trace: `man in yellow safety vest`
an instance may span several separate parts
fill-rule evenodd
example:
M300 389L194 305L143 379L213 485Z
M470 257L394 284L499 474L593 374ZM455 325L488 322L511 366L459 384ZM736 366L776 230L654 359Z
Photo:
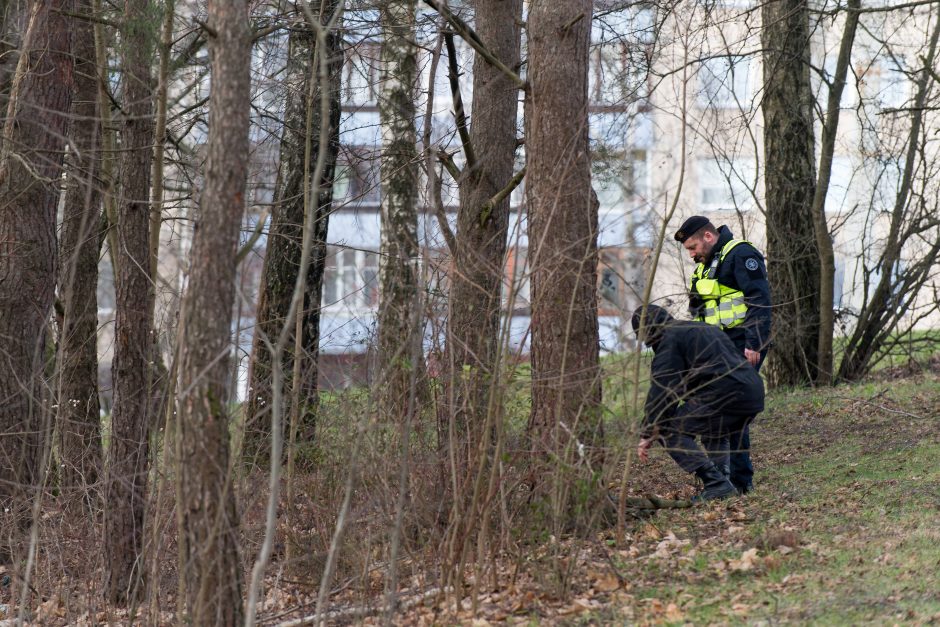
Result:
M697 264L690 280L689 291L689 310L693 319L721 328L753 367L759 371L770 344L771 320L771 299L764 258L750 242L735 238L727 226L715 227L705 216L691 216L681 226L674 236ZM753 490L753 467L750 457L749 429L745 429L739 442L733 442L729 468L725 469L731 481L742 494Z

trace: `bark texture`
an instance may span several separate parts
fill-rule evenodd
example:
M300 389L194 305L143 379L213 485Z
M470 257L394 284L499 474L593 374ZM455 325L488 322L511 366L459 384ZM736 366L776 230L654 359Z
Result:
M419 276L419 250L417 232L417 160L414 88L416 78L415 5L412 0L390 0L381 9L382 44L380 85L378 99L382 137L381 175L382 185L381 218L380 302L378 317L378 357L379 407L385 420L402 420L407 412L412 378L421 378L422 363L412 363L413 341L419 330L413 310L418 302Z
M517 144L516 131L518 87L504 74L476 53L473 68L473 109L469 137L477 162L467 164L465 177L460 187L460 204L457 221L456 247L451 275L446 359L447 372L442 433L452 435L445 440L456 449L456 480L459 493L473 462L472 458L483 435L489 400L496 374L502 283L510 205L509 196L494 204L491 200L509 185L512 178ZM475 30L488 49L508 67L517 68L520 57L521 0L479 0L475 5Z
M242 570L238 553L238 520L229 465L229 415L227 404L228 355L231 349L231 325L235 295L236 257L239 227L244 210L249 151L250 39L247 0L209 0L207 22L217 34L210 41L212 83L206 173L192 249L189 283L182 308L180 428L181 452L179 480L185 533L187 597L191 623L195 625L239 625L242 620Z
M138 599L143 590L142 550L144 509L146 504L151 384L153 354L151 268L149 253L149 196L153 135L151 64L153 60L154 35L159 18L150 11L150 3L145 0L126 0L123 20L123 108L121 182L118 210L115 288L116 294L115 341L112 369L113 389L112 432L105 489L104 539L106 574L105 594L112 603L126 603Z
M285 82L287 93L278 178L258 306L256 335L253 341L247 413L246 453L253 456L269 449L271 388L272 379L271 352L264 339L274 344L284 325L289 323L291 332L282 362L285 374L293 371L295 322L286 320L299 270L303 239L305 167L312 178L321 149L319 140L321 124L329 124L328 141L324 148L309 270L306 277L302 328L300 434L302 440L312 440L318 398L317 389L320 307L327 248L328 221L332 206L332 189L339 146L341 70L343 57L341 34L334 28L325 35L328 76L329 119L323 120L320 113L323 83L317 79L316 35L301 15L289 36L289 50ZM324 25L336 11L338 0L328 0L321 16L319 2L310 7ZM310 115L310 163L306 165L308 107ZM315 89L310 100L311 81L315 81ZM283 398L293 397L288 387Z
M30 5L30 20L8 107L0 159L0 336L3 348L0 352L0 530L0 563L8 559L39 480L41 460L50 421L49 408L41 401L46 330L53 304L56 275L56 210L72 89L73 66L70 51L71 32L64 12L71 11L73 3L67 0L37 1Z
M530 6L528 25L528 91L526 101L527 206L529 214L529 258L532 270L532 408L529 423L534 451L579 468L571 477L564 466L553 466L551 474L554 486L536 487L542 494L552 488L552 506L558 516L566 517L589 491L581 480L591 481L600 472L602 433L599 408L601 397L599 366L596 281L598 220L596 198L592 191L588 139L588 57L593 3L589 0L538 1Z
M98 113L98 79L93 24L88 19L73 19L74 95L72 100L71 147L60 247L59 292L63 310L58 362L59 373L57 427L60 439L60 481L64 490L87 490L98 482L103 459L99 410L97 344L97 290L100 231L101 182L98 177L98 165L100 161L100 117ZM91 0L79 0L77 10L83 17L92 15ZM96 498L86 494L89 503L96 502Z
M762 5L764 93L762 109L765 126L764 140L767 238L767 262L773 302L774 347L768 364L769 378L776 385L797 385L815 380L819 337L820 275L820 258L815 234L812 208L816 179L813 118L813 97L810 80L810 48L808 7L805 0L772 0Z

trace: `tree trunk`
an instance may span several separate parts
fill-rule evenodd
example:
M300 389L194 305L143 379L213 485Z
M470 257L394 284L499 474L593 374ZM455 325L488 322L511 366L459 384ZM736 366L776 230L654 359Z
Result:
M764 96L763 100L767 241L767 260L773 298L774 347L768 367L771 381L777 385L797 385L815 381L819 335L820 277L820 256L815 236L812 206L816 181L810 59L809 21L806 0L771 0L762 7L764 61Z
M0 156L0 335L3 339L3 349L0 353L0 388L4 397L0 405L0 551L0 564L9 557L38 483L42 453L49 422L48 407L41 405L46 328L53 304L56 275L56 206L59 193L63 150L72 91L71 29L65 14L73 8L71 0L35 1L30 8L30 20L8 110Z
M841 97L845 85L859 17L860 0L849 0L847 14L835 72L829 91L822 133L819 170L812 208L816 239L820 260L820 310L817 362L817 384L827 385L832 383L833 375L834 292L834 281L835 265L833 245L825 215L825 200L829 188L836 137L839 122Z
M460 186L460 205L457 222L455 259L452 266L447 339L446 374L441 433L452 433L446 445L455 447L453 458L457 459L456 482L459 494L473 464L473 454L482 438L492 386L496 383L502 284L510 205L509 194L497 203L489 202L508 186L512 178L517 143L516 130L518 87L501 71L476 54L473 69L473 99L475 103L469 137L476 162L466 164L466 176ZM517 68L520 58L520 40L521 0L479 0L475 6L475 30L486 47L509 68Z
M246 453L253 456L269 449L271 388L271 352L264 340L274 343L286 323L293 329L296 322L286 320L296 282L301 256L304 218L305 174L313 177L320 149L320 129L322 124L329 124L328 141L324 148L315 219L311 260L306 280L304 304L302 312L301 399L300 415L302 440L312 440L318 395L317 391L320 305L327 248L328 219L332 209L332 188L339 145L339 133L342 50L342 37L335 28L326 33L327 44L329 119L321 119L321 83L317 78L316 35L305 21L291 30L285 84L287 93L278 178L259 297L256 330L253 343L246 408ZM328 0L321 16L318 3L310 7L324 25L336 11L338 0ZM292 331L282 360L284 372L292 372L295 342ZM312 157L306 165L308 107L310 107L310 153ZM310 100L311 80L316 86ZM291 398L290 390L286 390L285 398Z
M229 465L229 415L227 404L228 359L224 358L231 350L231 324L235 294L236 257L239 228L244 211L249 149L248 133L250 94L250 38L247 0L209 0L207 21L217 34L210 40L212 86L205 185L193 242L189 283L182 307L180 427L181 449L180 480L187 559L185 572L191 623L197 625L239 625L242 620L242 570L238 555L238 520Z
M59 290L64 313L59 347L58 370L59 374L57 427L60 438L60 481L65 491L76 489L85 491L98 482L103 457L102 452L98 389L97 332L97 290L100 229L101 182L98 177L100 158L100 117L98 113L98 74L92 21L81 17L73 20L74 89L70 143L73 148L69 165L60 249ZM79 0L77 10L83 16L92 16L91 0ZM86 493L87 503L98 506L97 499Z
M112 367L113 389L112 431L106 480L104 530L107 598L115 604L136 601L143 590L143 571L141 560L143 541L143 520L147 488L150 415L151 365L154 349L152 330L152 298L149 247L149 193L153 136L151 63L153 59L153 34L159 18L151 14L147 0L126 0L123 29L123 106L125 118L122 135L121 187L118 211L115 289L116 293L115 346Z
M378 102L382 132L381 178L382 182L381 221L380 300L378 316L378 381L379 407L385 420L401 421L407 412L411 378L422 376L422 363L412 363L413 336L421 331L412 312L419 290L419 248L417 234L417 161L414 89L416 74L415 25L415 6L413 0L389 0L381 9L382 44L380 85Z
M599 405L601 400L596 283L598 215L596 198L591 188L591 165L588 141L588 56L591 34L592 4L591 0L562 0L531 4L528 23L528 90L526 104L527 203L529 214L529 258L532 270L532 408L529 421L533 449L545 459L556 459L562 463L534 476L551 477L551 485L536 486L536 491L551 499L555 521L568 523L601 471L603 432ZM578 468L574 475L567 475L567 464Z

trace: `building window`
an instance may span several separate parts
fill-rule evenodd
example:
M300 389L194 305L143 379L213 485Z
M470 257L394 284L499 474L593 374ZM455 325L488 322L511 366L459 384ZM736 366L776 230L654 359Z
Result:
M701 208L707 210L747 210L754 206L754 191L756 184L756 164L753 158L739 158L732 160L700 159L698 172Z
M592 22L592 39L596 42L622 41L632 48L641 48L655 43L659 25L657 19L657 5L643 0L636 2L624 2L620 0L595 0L595 12Z
M635 294L628 285L627 278L628 268L632 265L629 260L631 252L629 248L619 245L615 247L601 248L599 252L598 279L598 306L600 315L622 315L635 300Z
M599 281L598 292L602 299L600 303L600 309L606 309L611 306L618 307L622 306L622 280L615 267L604 266L606 260L602 262L599 273Z
M527 261L527 249L519 246L510 248L507 260L507 266L505 274L506 279L503 286L503 303L514 310L528 308L530 304L531 293L530 270Z
M833 288L833 305L835 309L840 309L843 304L844 294L845 274L846 264L845 259L840 256L835 256L834 261Z
M629 51L626 44L622 42L596 44L590 54L589 91L591 105L598 106L624 106L629 103L647 98L647 76L645 68L629 58Z
M880 59L871 71L874 75L872 83L876 90L875 98L879 107L883 109L896 109L904 107L908 102L910 95L910 82L903 68L903 63L899 58L897 63L891 59Z
M374 106L377 102L377 87L379 83L379 54L380 48L376 45L360 43L348 53L347 62L344 66L343 77L343 104L349 106Z
M338 205L378 205L381 199L380 174L380 160L364 150L359 150L349 147L344 147L337 162L333 188L333 201Z
M523 206L525 202L525 180L523 179L512 191L510 194L510 207L513 209Z
M903 166L899 158L890 159L871 160L869 167L871 171L870 178L873 188L872 206L876 210L884 212L892 212L896 203L903 176Z
M822 62L821 76L816 71L811 72L811 79L816 100L824 106L827 100L836 72L838 60L836 54L830 51ZM856 85L856 74L850 64L845 77L846 82L841 95L841 107L846 108L854 107L857 103L858 95L858 85Z
M750 96L750 57L738 55L729 55L706 59L702 61L698 74L699 85L698 100L701 107L720 109L735 108L748 108Z
M631 186L630 193L639 200L645 201L649 199L649 172L647 160L647 152L644 150L633 150L628 164Z
M353 310L359 310L372 308L378 305L378 256L375 252L330 246L328 250L323 282L322 307L341 307Z
M852 185L853 175L853 167L850 158L846 156L835 156L832 160L830 178L825 201L825 210L831 212L838 212L852 208L848 206L849 196L849 191Z
M595 160L593 164L593 174L592 183L598 198L600 209L622 209L627 206L629 200L634 199L646 200L648 193L648 171L646 163L646 151L640 150L629 151L626 156L614 154L602 159Z
M631 186L629 179L629 170L620 158L614 157L612 159L594 163L593 185L601 210L622 208L624 205L627 188Z

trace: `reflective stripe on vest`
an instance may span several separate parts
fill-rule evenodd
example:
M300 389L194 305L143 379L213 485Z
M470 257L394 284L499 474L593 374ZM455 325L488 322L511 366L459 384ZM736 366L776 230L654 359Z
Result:
M702 315L697 320L726 329L736 327L744 322L748 310L742 291L722 284L710 277L715 276L719 265L730 251L736 246L743 243L751 244L745 240L733 239L724 245L719 254L715 257L708 268L702 263L698 264L690 280L690 291L698 295L703 301Z

